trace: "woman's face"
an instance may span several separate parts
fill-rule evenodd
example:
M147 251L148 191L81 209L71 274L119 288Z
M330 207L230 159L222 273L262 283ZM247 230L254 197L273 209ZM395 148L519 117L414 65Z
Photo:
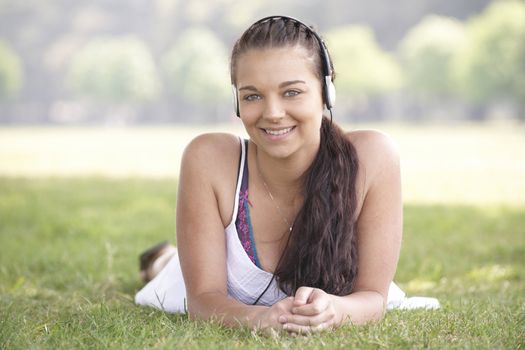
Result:
M315 72L315 67L312 59L304 48L298 46L281 48L251 49L238 57L236 86L238 90L240 117L251 139L258 147L259 151L264 152L273 157L285 158L298 154L303 154L309 157L317 152L320 141L320 132L323 110L322 92L321 83Z

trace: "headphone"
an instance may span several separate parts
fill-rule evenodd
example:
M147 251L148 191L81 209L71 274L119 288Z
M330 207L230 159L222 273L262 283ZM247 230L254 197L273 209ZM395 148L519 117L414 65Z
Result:
M320 36L309 26L297 19L291 17L275 15L262 18L251 25L248 30L258 24L276 19L283 19L287 21L291 21L302 26L307 29L310 34L314 36L317 40L321 49L321 58L322 72L324 77L322 81L323 87L323 96L324 102L331 115L332 113L331 109L334 107L336 98L336 91L332 79L332 71L330 59L326 45ZM232 82L232 87L234 107L237 117L240 117L239 100L238 92L234 82Z

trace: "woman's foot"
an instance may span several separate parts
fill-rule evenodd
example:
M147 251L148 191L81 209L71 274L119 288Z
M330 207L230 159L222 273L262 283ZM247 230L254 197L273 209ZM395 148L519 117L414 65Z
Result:
M140 264L140 276L144 283L146 283L153 279L164 267L169 261L177 252L176 248L167 242L166 241L158 244L148 249L141 254L139 258Z

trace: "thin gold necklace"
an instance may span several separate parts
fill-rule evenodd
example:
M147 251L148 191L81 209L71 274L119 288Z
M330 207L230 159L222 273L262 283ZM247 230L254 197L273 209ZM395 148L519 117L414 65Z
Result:
M275 200L263 176L259 166L258 159L257 154L258 156L258 152L256 150L256 167L259 175L268 194L272 202L276 208L279 215L287 226L288 227L288 231L291 232L293 228L293 222L291 225L288 220L283 214L281 209L277 202Z

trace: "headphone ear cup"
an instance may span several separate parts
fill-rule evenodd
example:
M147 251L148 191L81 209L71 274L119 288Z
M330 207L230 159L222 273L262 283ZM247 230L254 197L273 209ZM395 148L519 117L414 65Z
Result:
M331 109L335 106L336 98L336 91L335 86L332 81L330 76L326 76L325 79L325 102L327 109Z
M239 101L237 89L235 85L233 83L231 86L232 90L233 104L234 110L236 114L237 117L240 117L239 105Z

